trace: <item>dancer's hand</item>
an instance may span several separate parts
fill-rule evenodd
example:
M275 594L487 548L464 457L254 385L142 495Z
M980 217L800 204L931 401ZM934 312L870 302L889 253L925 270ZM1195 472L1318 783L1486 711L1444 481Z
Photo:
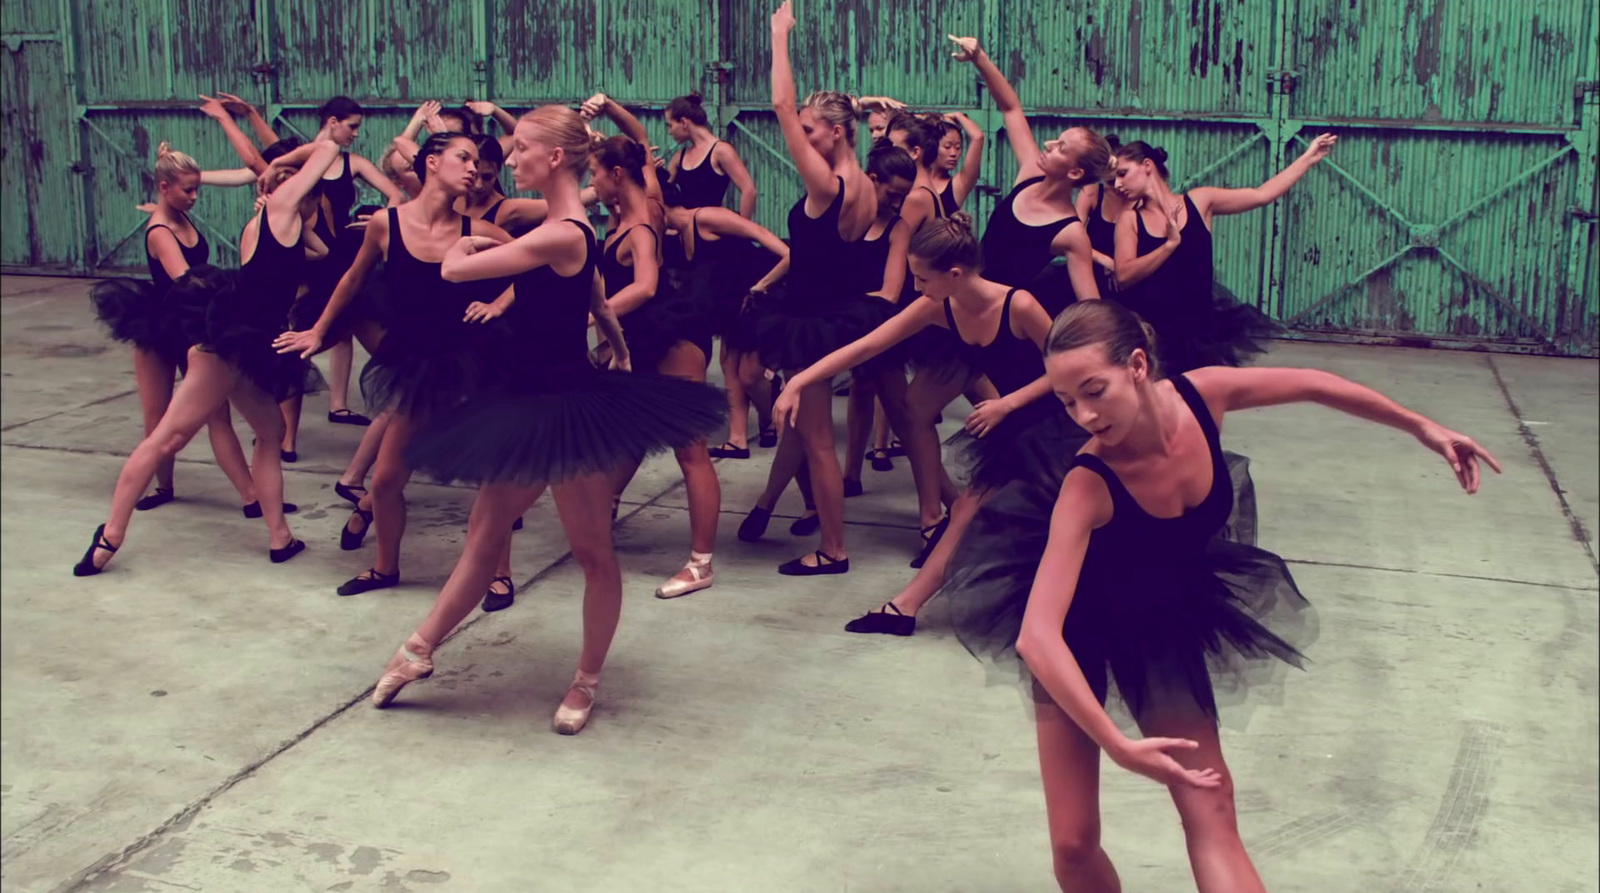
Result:
M948 39L956 44L957 50L952 53L953 58L960 62L970 62L976 60L982 51L976 38L970 37L958 37L951 35L947 35Z
M1489 452L1469 437L1429 421L1418 434L1417 439L1430 449L1440 454L1446 459L1464 490L1470 495L1476 493L1480 484L1480 471L1478 462L1481 457L1497 474L1502 473L1500 464Z
M273 344L279 354L299 353L302 358L308 359L322 347L323 334L314 328L306 331L280 333L275 339Z
M233 94L220 91L217 91L217 96L222 102L224 108L233 115L247 116L257 112L252 104Z
M1312 140L1304 155L1312 161L1317 162L1328 156L1338 141L1338 136L1328 133L1324 133Z
M612 349L609 365L610 369L615 371L632 372L631 356L624 352L619 352Z
M1013 411L1004 397L996 399L980 401L974 408L965 423L965 429L970 433L981 438L993 430Z
M203 101L198 109L207 116L217 120L231 120L231 116L221 101L215 98L200 94L199 98Z
M1166 243L1175 247L1182 243L1181 228L1178 215L1183 203L1179 202L1165 208L1164 212L1167 219Z
M469 304L465 311L464 322L471 323L475 322L484 323L499 317L504 313L504 307L495 304L475 301Z
M486 118L492 117L497 108L493 102L485 101L468 101L464 103L467 108L475 114Z
M793 427L797 419L800 390L794 387L792 379L784 383L784 387L773 404L772 415L773 422L780 429Z
M425 126L428 121L436 117L443 107L437 100L425 100L415 110L412 117L412 124L419 127Z
M470 236L462 236L458 241L457 246L467 255L474 254L481 250L499 246L501 242L486 236Z
M1138 740L1127 740L1108 754L1118 766L1170 787L1183 786L1207 789L1220 787L1222 780L1220 773L1215 769L1191 770L1181 765L1168 751L1196 750L1199 746L1198 742L1186 739L1166 738L1145 738Z
M592 120L602 114L606 106L608 98L604 93L598 92L582 103L579 111L581 116L586 120Z
M772 32L776 35L785 36L790 33L797 23L789 0L785 0L771 16L771 24Z

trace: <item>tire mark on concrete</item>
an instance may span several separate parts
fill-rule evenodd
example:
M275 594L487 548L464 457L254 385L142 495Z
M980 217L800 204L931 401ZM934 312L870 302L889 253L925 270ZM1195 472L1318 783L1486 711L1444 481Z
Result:
M1296 819L1278 827L1250 841L1249 849L1255 858L1283 856L1304 850L1316 844L1343 834L1374 819L1386 808L1386 804L1373 803L1351 808L1333 809Z
M1444 890L1462 853L1474 842L1479 825L1488 809L1489 792L1505 731L1503 727L1492 722L1470 722L1462 736L1447 785L1420 849L1408 862L1394 888L1394 893L1424 893Z

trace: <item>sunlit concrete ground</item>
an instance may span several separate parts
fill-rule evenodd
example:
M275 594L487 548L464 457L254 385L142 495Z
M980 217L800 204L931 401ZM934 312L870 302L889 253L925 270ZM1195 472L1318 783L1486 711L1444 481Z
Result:
M346 599L332 590L373 558L336 547L346 509L331 489L361 430L325 423L326 395L311 398L287 488L308 553L281 567L268 563L262 525L244 520L202 437L178 464L179 502L137 517L125 549L104 576L75 580L68 572L104 515L118 466L141 434L128 352L96 328L81 279L3 279L3 574L3 750L2 887L17 893L80 891L1039 891L1053 888L1031 726L1017 689L993 683L936 619L908 640L846 635L841 625L899 588L916 543L909 469L866 473L867 495L848 502L853 571L843 578L781 579L773 566L806 550L776 518L766 543L740 545L732 532L762 485L768 456L719 463L725 502L716 588L672 603L651 597L656 583L679 568L688 548L684 499L671 459L650 463L630 491L616 536L626 575L627 606L591 727L574 739L551 734L548 721L575 663L581 584L548 503L534 509L514 541L518 604L501 614L477 614L438 655L439 672L380 714L364 698L386 660L427 609L461 546L471 491L414 482L402 588ZM1322 619L1311 667L1223 729L1245 838L1271 890L1316 892L1597 891L1597 364L1590 361L1283 343L1270 359L1348 374L1482 440L1507 466L1475 499L1461 496L1443 464L1401 435L1310 407L1241 414L1224 433L1230 448L1252 456L1261 512L1261 544L1284 555ZM1130 892L1190 889L1180 827L1163 789L1109 766L1103 772L1104 839Z

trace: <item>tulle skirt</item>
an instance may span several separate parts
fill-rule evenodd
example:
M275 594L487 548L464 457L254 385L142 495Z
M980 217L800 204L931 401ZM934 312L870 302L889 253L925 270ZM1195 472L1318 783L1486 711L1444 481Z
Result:
M362 371L359 382L366 403L372 412L392 411L418 421L441 418L474 396L500 386L503 375L496 365L496 358L509 354L510 335L503 325L491 323L469 331L462 322L439 331L422 331L414 324L402 329L390 329Z
M1136 290L1111 296L1142 315L1156 331L1161 371L1167 377L1207 366L1241 366L1267 349L1258 342L1281 332L1281 326L1252 305L1242 303L1220 283L1213 283L1209 305L1186 312L1175 312L1155 303L1151 292Z
M156 295L151 282L124 278L101 280L91 288L91 302L97 317L108 329L113 340L131 344L141 350L156 354L172 366L185 366L188 344L171 324L163 296Z
M1089 434L1071 420L1061 403L1052 395L1045 396L1014 412L981 438L961 430L944 445L960 448L969 488L979 491L996 490L1015 480L1023 480L1045 485L1062 481L1073 459L1089 438Z
M842 301L834 298L819 299L790 291L781 302L774 302L763 314L758 323L757 341L763 364L768 368L786 371L806 368L835 350L860 338L893 316L897 310L894 303L866 293L852 295Z
M1255 500L1246 457L1225 453L1235 497L1234 510L1225 528L1197 555L1179 559L1156 550L1103 568L1087 560L1062 633L1097 697L1124 723L1170 704L1191 701L1215 719L1220 707L1275 696L1288 667L1303 667L1303 652L1317 638L1318 620L1280 557L1255 547ZM1015 648L1029 594L1045 550L1061 477L1050 484L1019 478L990 493L954 552L938 601L964 646L999 678L1020 675L1040 698Z
M668 291L652 298L620 320L629 350L631 367L637 371L652 372L657 371L670 350L680 341L687 341L700 348L707 362L712 358L712 319L709 304L703 303L693 293Z
M324 348L350 337L355 327L368 320L385 327L389 320L388 302L382 261L378 261L368 273L359 289L332 324L324 340ZM295 302L289 313L289 327L295 331L306 331L316 324L325 310L340 279L329 269L321 272L314 280L312 288ZM332 258L322 263L333 263Z
M557 483L585 473L608 472L656 453L689 445L719 429L725 422L729 408L724 393L702 383L645 372L623 372L585 368L535 371L463 403L418 434L409 447L408 458L417 468L442 481L533 483Z
M204 338L195 340L238 369L244 377L278 401L321 390L325 383L317 367L297 354L280 354L273 345L275 337L287 330L287 306L250 288L237 271L217 270L214 276L195 275L203 270L197 268L174 284L170 294L188 330L192 330L204 296Z

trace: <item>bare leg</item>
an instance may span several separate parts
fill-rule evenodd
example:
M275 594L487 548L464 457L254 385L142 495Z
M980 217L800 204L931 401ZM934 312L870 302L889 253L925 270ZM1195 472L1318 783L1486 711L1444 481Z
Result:
M393 414L386 412L379 415L365 430L354 454L344 473L340 477L338 481L348 487L365 489L366 479L376 460L385 432L388 427Z
M721 503L720 483L703 439L693 444L676 450L675 454L685 479L691 527L692 551L699 553L710 553L714 550ZM697 345L681 340L669 350L658 371L663 375L704 383L705 379L706 358Z
M280 405L281 415L284 422L284 432L282 438L282 451L292 453L297 452L297 445L298 431L303 409L303 395L298 395L283 401Z
M525 487L507 484L491 484L480 488L471 510L467 539L463 552L426 618L416 631L416 635L432 650L437 647L482 600L500 555L510 538L512 521L533 503L544 489L543 485ZM396 665L391 660L390 670Z
M1036 730L1055 875L1062 893L1120 893L1120 883L1110 859L1101 847L1099 797L1099 747L1034 683Z
M821 524L820 552L832 558L842 560L848 557L844 539L844 515L842 478L834 443L834 431L832 415L832 388L830 383L822 382L805 387L800 396L797 426L794 431L802 442ZM802 559L804 564L815 566L818 560L814 554Z
M155 431L171 400L174 390L176 367L162 359L160 355L152 351L135 348L133 352L135 376L141 408L144 436L148 437ZM155 478L157 487L172 491L175 455L163 459L156 469Z
M246 462L241 444L234 429L228 403L224 401L206 421L208 436L217 464L235 488L243 506L258 501L250 469ZM196 351L191 349L191 361Z
M719 361L730 406L730 416L728 441L737 447L748 447L748 417L750 406L750 401L738 371L741 354L729 350L727 343L722 342Z
M874 412L873 427L873 444L876 449L888 449L890 442L890 430L885 409L882 404L881 396Z
M966 529L974 518L981 499L968 491L957 499L950 512L950 521L945 533L911 581L890 601L903 615L914 616L933 597L943 583L950 558Z
M257 434L251 467L253 480L270 538L270 548L277 549L287 547L293 539L292 531L282 510L283 496L283 474L277 445L284 436L284 422L280 407L268 394L242 377L235 385L230 398Z
M918 493L920 527L927 528L933 526L943 517L946 500L945 486L948 476L943 470L940 445L934 422L936 417L962 390L965 378L959 374L946 379L931 371L918 371L906 391L906 428L896 428L905 446L908 460L912 466Z
M225 401L237 378L237 371L214 355L192 348L189 357L189 373L174 392L172 401L153 432L140 443L124 463L114 490L104 535L113 546L122 546L135 504L163 462L175 456L198 431L218 403ZM96 551L96 566L103 567L111 554Z
M874 409L876 405L877 390L873 381L861 374L852 374L851 394L847 401L847 439L843 478L852 481L861 481L864 454L874 418Z
M1189 858L1199 893L1265 893L1264 886L1247 853L1238 832L1234 796L1234 784L1222 755L1216 723L1193 702L1193 697L1186 692L1180 696L1161 696L1161 706L1148 710L1138 719L1141 732L1147 737L1171 737L1198 741L1199 749L1172 751L1171 755L1187 769L1212 768L1221 773L1222 785L1208 790L1179 785L1168 788L1183 824Z
M348 409L348 393L353 363L353 341L349 336L334 344L329 353L331 375L329 397L330 413Z
M735 353L739 379L749 402L755 408L758 424L758 430L764 431L773 425L771 412L773 398L770 381L765 376L766 371L755 351Z
M385 575L399 574L400 547L407 521L404 488L413 471L403 457L413 429L411 419L395 413L380 446L373 473L371 492L362 502L369 501L373 511L378 543L374 569ZM503 533L508 537L514 516L505 520Z
M766 487L756 503L756 507L769 511L773 509L784 491L793 480L805 461L805 452L800 438L793 428L783 434L776 449L768 477Z

